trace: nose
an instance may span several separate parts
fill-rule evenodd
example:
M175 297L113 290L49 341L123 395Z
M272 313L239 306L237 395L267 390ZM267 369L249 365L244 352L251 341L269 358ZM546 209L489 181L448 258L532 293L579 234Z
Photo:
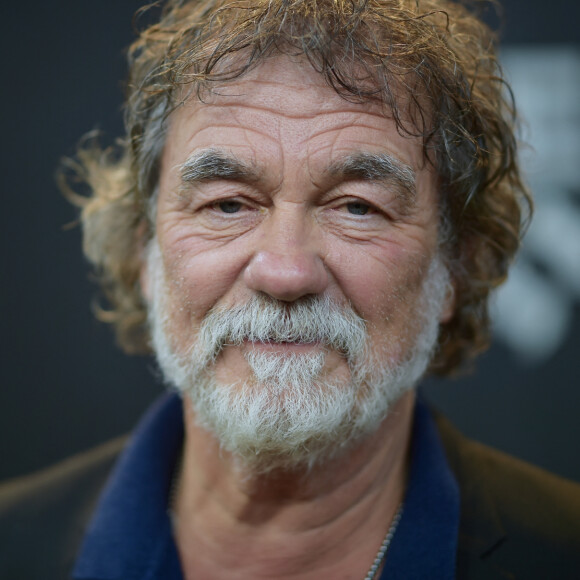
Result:
M284 224L284 217L270 223L244 272L244 281L249 288L257 292L263 292L279 300L290 302L310 294L322 294L328 285L329 276L319 250L304 226L303 219L290 219Z

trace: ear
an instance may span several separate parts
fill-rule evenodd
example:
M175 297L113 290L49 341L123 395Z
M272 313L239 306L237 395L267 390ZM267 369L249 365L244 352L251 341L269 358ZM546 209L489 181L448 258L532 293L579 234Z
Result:
M136 244L139 263L139 278L141 293L146 303L149 303L151 298L150 283L150 278L148 268L148 253L149 225L145 219L137 226L136 235L137 243Z
M441 314L438 321L442 324L449 322L453 316L455 312L456 300L456 296L455 281L451 279L448 284L446 293Z
M146 303L149 304L151 299L149 280L148 264L146 260L141 260L139 280L140 282L141 293Z

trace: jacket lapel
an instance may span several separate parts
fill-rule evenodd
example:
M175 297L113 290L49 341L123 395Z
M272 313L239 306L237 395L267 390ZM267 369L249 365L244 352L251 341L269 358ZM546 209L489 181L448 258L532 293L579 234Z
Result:
M506 538L506 532L494 499L485 485L471 468L477 449L469 440L462 435L443 417L439 413L434 412L436 422L450 466L456 477L459 485L461 498L460 509L460 521L457 562L457 578L460 579L503 580L516 578L510 572L502 569L496 564L498 555L502 552Z

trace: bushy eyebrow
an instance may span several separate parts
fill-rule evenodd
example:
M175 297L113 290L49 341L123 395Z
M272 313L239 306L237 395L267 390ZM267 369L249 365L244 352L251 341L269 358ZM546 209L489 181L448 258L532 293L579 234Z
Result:
M358 179L370 181L382 181L396 185L397 196L410 208L416 203L416 176L412 168L389 154L385 153L356 152L333 162L327 169L327 173L335 179ZM180 172L182 187L195 183L220 179L253 183L259 181L261 173L255 166L239 159L227 152L213 147L192 153L178 168Z
M185 162L178 167L181 177L181 181L183 185L216 179L234 180L253 181L257 180L259 176L256 168L236 158L231 155L217 149L207 149L194 153L188 157Z
M331 164L328 171L331 176L347 179L358 179L372 181L394 182L407 202L414 203L416 196L416 174L411 167L392 156L386 153L357 152L340 159Z

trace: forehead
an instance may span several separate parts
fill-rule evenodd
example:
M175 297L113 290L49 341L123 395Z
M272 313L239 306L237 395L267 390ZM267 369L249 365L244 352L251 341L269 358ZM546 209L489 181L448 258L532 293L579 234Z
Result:
M170 169L169 163L179 163L198 150L218 147L266 164L283 159L285 165L292 161L306 165L314 172L318 166L328 166L339 156L358 151L377 153L385 152L417 171L424 168L422 147L419 139L402 136L380 102L354 102L341 97L306 61L278 55L265 61L239 79L216 86L200 100L191 96L171 117L161 171Z

